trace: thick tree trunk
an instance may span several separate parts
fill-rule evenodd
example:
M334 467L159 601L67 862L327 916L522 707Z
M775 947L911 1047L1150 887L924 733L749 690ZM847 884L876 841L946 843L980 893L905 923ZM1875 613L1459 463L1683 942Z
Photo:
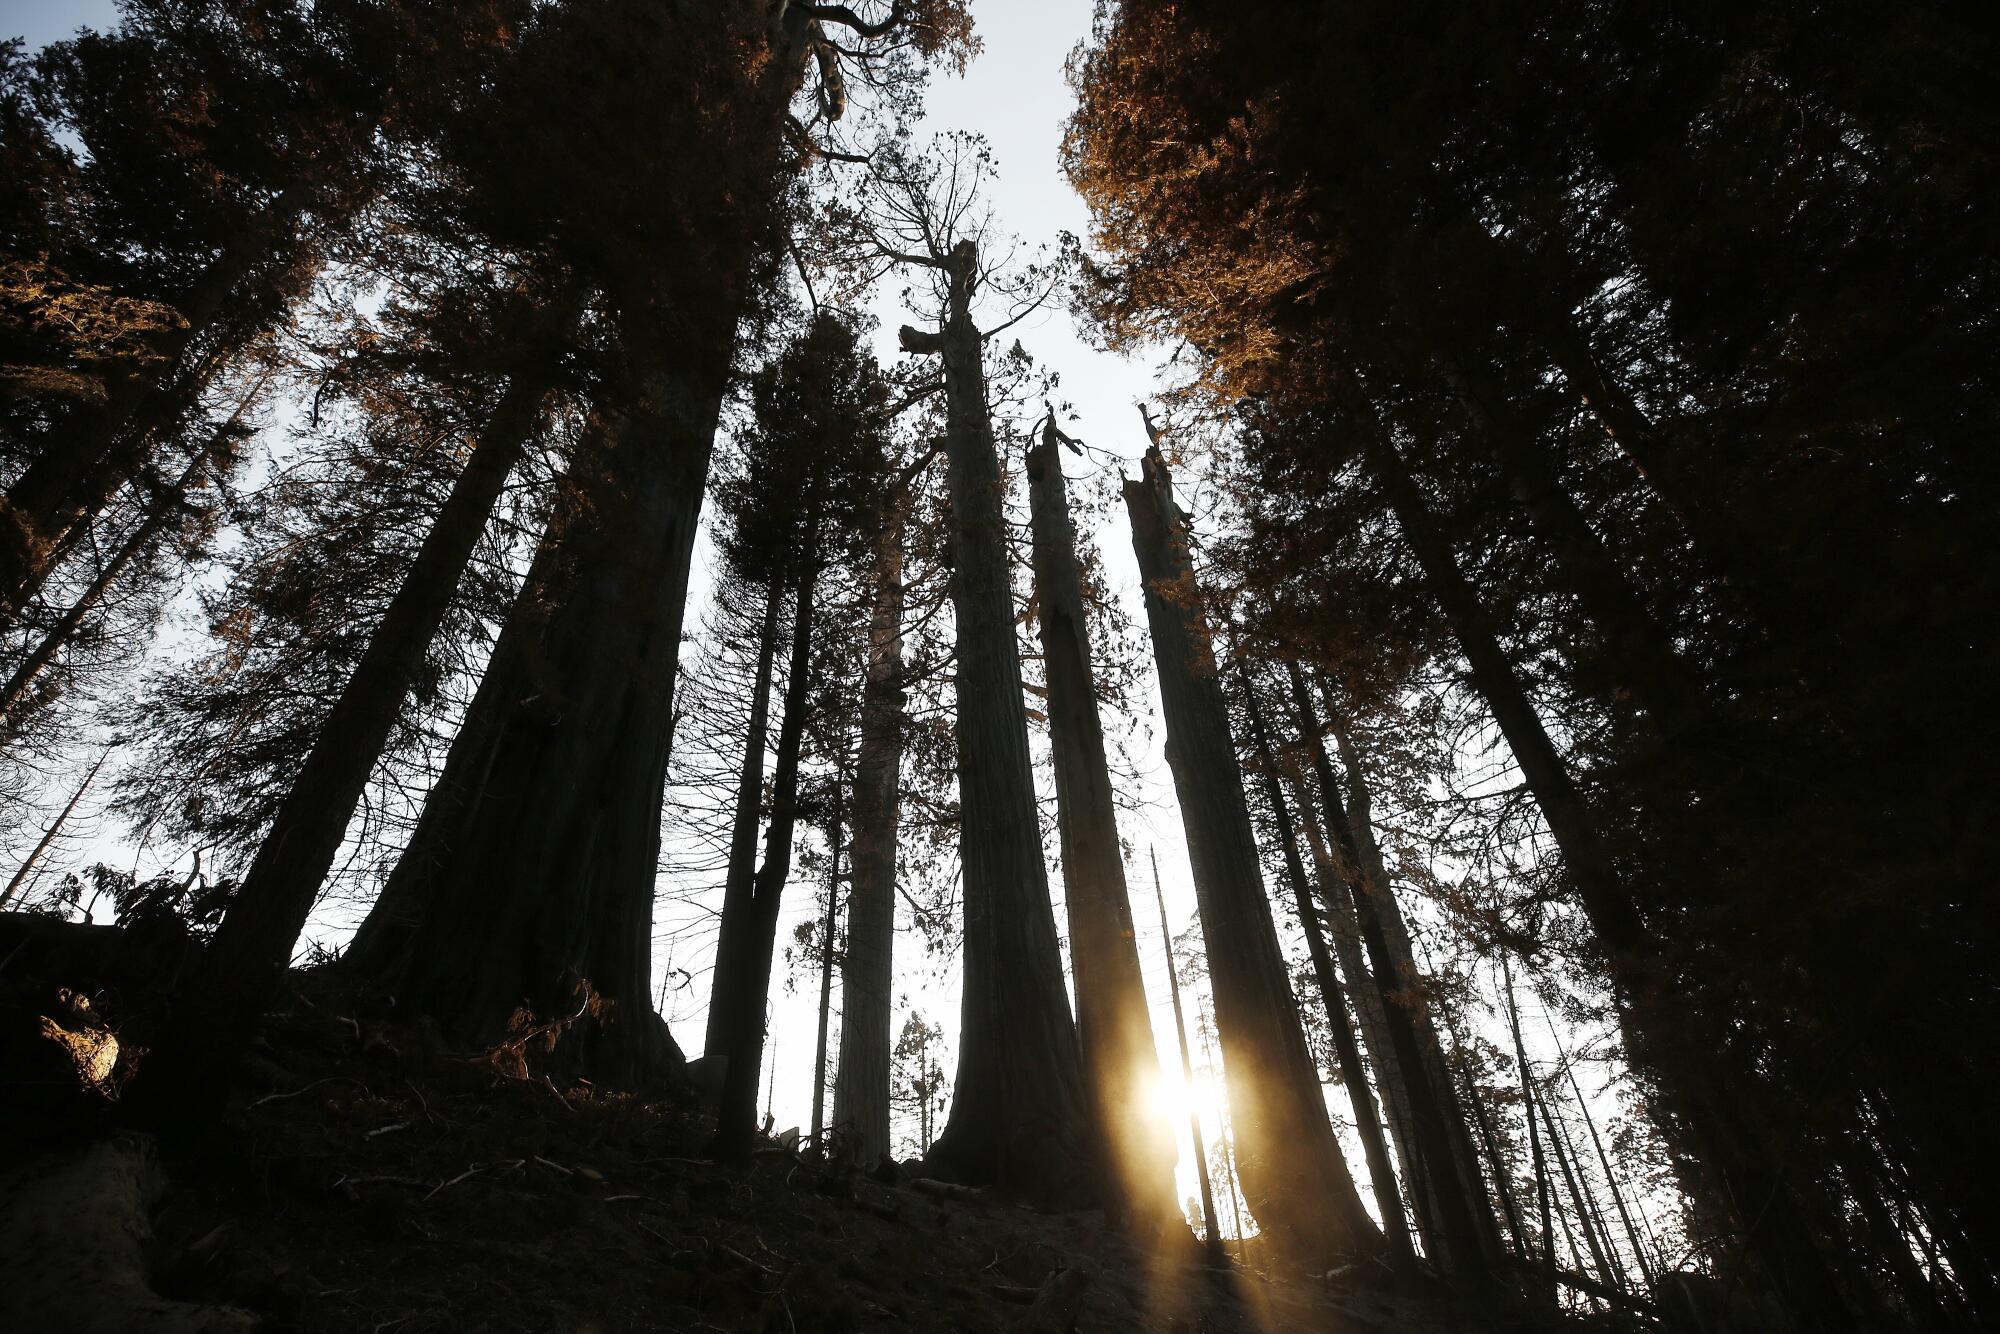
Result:
M781 583L774 578L767 586L742 760L739 772L703 1054L715 1058L733 1047L734 1027L743 1018L730 1003L738 991L738 974L743 967L754 877L757 836L762 823L764 767L768 742L769 709L782 591Z
M866 679L863 688L855 786L846 949L842 958L842 1018L833 1121L850 1145L856 1162L866 1170L890 1155L890 1082L891 1078L894 906L901 799L901 763L905 723L902 648L904 538L908 515L908 491L900 489L885 503L875 538L874 569L875 593L870 617Z
M1725 1089L1726 1079L1710 1064L1713 1053L1696 1053L1675 1033L1656 1027L1677 1011L1669 1004L1646 1005L1643 996L1658 984L1659 947L1621 883L1591 812L1516 675L1476 594L1459 571L1449 545L1369 405L1357 393L1348 396L1359 417L1368 463L1467 659L1474 683L1507 741L1563 856L1565 872L1608 959L1625 1033L1637 1064L1660 1072L1664 1090L1696 1139L1695 1154L1724 1185L1718 1197L1736 1202L1765 1201L1752 1236L1774 1282L1792 1310L1818 1330L1837 1331L1855 1328L1854 1315L1817 1248L1806 1202L1796 1197L1738 1111L1746 1089Z
M1048 693L1048 710L1080 1047L1115 1180L1118 1208L1131 1211L1144 1232L1179 1213L1172 1186L1175 1155L1173 1129L1147 1094L1161 1076L1139 960L1094 680L1076 544L1056 442L1047 437L1028 454L1037 603Z
M747 1158L755 1142L757 1080L763 1064L765 1017L780 909L792 862L801 750L805 731L811 668L811 641L818 570L816 563L817 520L809 524L796 585L787 682L773 777L773 797L764 858L753 882L740 950L734 965L734 991L716 999L732 1011L726 1026L729 1034L714 1149L726 1158Z
M1413 969L1405 964L1387 938L1384 901L1393 897L1388 885L1371 877L1354 828L1334 781L1317 717L1296 667L1290 674L1296 727L1312 761L1325 819L1345 866L1353 872L1350 885L1358 926L1384 999L1386 1027L1406 1083L1414 1136L1424 1172L1438 1247L1433 1259L1448 1268L1473 1272L1499 1259L1498 1247L1487 1240L1494 1227L1481 1182L1463 1180L1455 1146L1455 1108L1431 1074L1418 1024L1423 995Z
M1257 1221L1294 1255L1323 1258L1330 1253L1379 1253L1386 1243L1361 1203L1334 1134L1296 1011L1267 898L1208 629L1200 607L1183 518L1173 500L1170 475L1156 448L1147 450L1141 479L1124 487L1152 639L1167 733L1166 750L1182 812L1210 967L1242 1183Z
M1415 1258L1411 1234L1374 1099L1368 1087L1346 995L1334 970L1304 867L1297 831L1280 787L1277 763L1263 715L1247 671L1239 671L1266 801L1275 821L1294 906L1307 946L1364 1152L1386 1239L1393 1257L1405 1262Z
M651 377L639 402L608 425L604 446L574 465L576 506L549 552L549 579L523 592L537 607L508 621L487 672L502 692L470 738L465 787L426 842L441 851L394 990L413 1013L429 1014L461 1041L499 1042L520 1007L544 1019L576 1015L565 1031L564 1051L601 1082L638 1082L678 1064L679 1054L650 1004L651 919L675 672L693 541L726 374L730 321L718 321L701 341L706 358ZM610 1008L586 1004L582 984Z
M958 1067L949 1117L929 1156L934 1169L976 1182L1000 1184L1046 1204L1094 1201L1102 1191L1101 1159L1064 982L1040 838L1017 645L1001 473L986 397L981 337L969 313L978 260L971 242L960 242L950 257L951 301L941 334L913 338L941 352L946 380L948 481L951 503L952 597L957 629L955 685L965 929L964 981Z

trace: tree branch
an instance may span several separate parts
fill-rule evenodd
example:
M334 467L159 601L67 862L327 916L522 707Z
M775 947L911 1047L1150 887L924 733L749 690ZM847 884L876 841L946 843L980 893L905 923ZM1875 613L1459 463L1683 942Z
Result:
M898 0L884 19L877 23L870 23L862 19L849 6L842 4L812 4L804 6L806 15L823 23L837 23L865 38L878 38L886 35L904 22L903 4Z

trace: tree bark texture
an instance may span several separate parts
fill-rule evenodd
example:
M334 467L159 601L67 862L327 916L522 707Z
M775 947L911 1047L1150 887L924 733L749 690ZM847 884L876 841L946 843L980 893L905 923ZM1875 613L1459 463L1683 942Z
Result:
M842 1012L833 1122L864 1170L890 1155L890 1088L891 1082L894 907L901 800L901 765L905 726L902 646L904 544L909 494L900 487L886 502L874 538L874 597L870 615L853 806L847 936L841 964Z
M1143 983L1094 680L1076 541L1056 442L1047 437L1028 453L1035 579L1048 697L1047 701L1080 1047L1121 1205L1149 1225L1179 1214L1174 1194L1175 1133L1148 1093L1161 1075Z
M957 629L955 688L965 926L964 977L958 1065L949 1117L928 1159L940 1169L976 1183L998 1183L1045 1204L1088 1202L1101 1194L1100 1157L1064 982L1041 844L1017 645L1001 473L984 382L981 336L969 312L978 259L971 242L960 242L950 255L950 302L937 342L946 377L946 447L951 515L952 597Z
M1289 986L1261 870L1209 635L1199 601L1183 518L1173 500L1170 475L1157 449L1147 450L1141 478L1124 486L1153 645L1167 732L1166 750L1186 830L1223 1048L1238 1171L1252 1212L1283 1248L1301 1256L1379 1252L1386 1243L1363 1207L1334 1135Z

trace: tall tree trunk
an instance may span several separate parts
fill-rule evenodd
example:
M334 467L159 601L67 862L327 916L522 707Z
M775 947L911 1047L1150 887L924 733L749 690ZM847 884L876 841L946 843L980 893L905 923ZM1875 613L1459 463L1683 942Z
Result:
M1453 1125L1456 1109L1431 1073L1418 1027L1422 993L1417 976L1391 945L1385 923L1393 890L1370 874L1357 834L1335 782L1321 737L1319 720L1295 665L1289 675L1296 728L1312 762L1325 820L1345 865L1352 871L1350 886L1360 932L1384 1000L1386 1028L1405 1079L1417 1149L1422 1160L1439 1248L1433 1258L1448 1268L1475 1272L1498 1259L1497 1246L1487 1239L1494 1226L1481 1183L1466 1182L1460 1170Z
M762 823L764 767L768 742L769 709L782 591L781 581L773 579L766 587L743 755L739 772L704 1047L707 1057L721 1056L733 1047L734 1027L746 1018L733 1007L749 929L750 904L755 873L757 836Z
M411 1012L430 1015L463 1041L498 1042L519 1007L545 1018L573 1015L562 1050L601 1082L639 1082L679 1063L679 1054L651 1006L650 963L652 907L676 665L691 553L726 373L730 319L692 342L712 356L656 373L640 401L610 424L603 447L573 465L577 509L550 548L549 579L524 591L535 612L509 619L487 672L506 692L495 697L496 715L479 719L465 773L477 783L449 796L448 818L426 840L444 856L430 873L420 916L393 987ZM611 1007L585 1005L579 991L584 983Z
M946 383L946 446L951 513L952 596L957 628L955 685L965 929L964 981L958 1067L949 1117L929 1157L936 1168L973 1181L1002 1184L1042 1203L1084 1202L1102 1193L1102 1162L1064 983L1043 855L1027 735L1003 504L1004 488L987 402L981 336L969 313L978 255L968 240L951 252L948 316L939 335L905 334L905 340L941 353Z
M1180 1215L1173 1191L1174 1131L1148 1095L1160 1072L1140 966L1093 673L1078 557L1056 441L1047 437L1028 454L1036 592L1048 695L1048 710L1080 1049L1115 1178L1115 1210L1131 1212L1144 1232Z
M1387 947L1397 966L1398 976L1414 989L1405 994L1412 1025L1423 1059L1423 1073L1437 1101L1450 1139L1457 1180L1469 1203L1485 1256L1495 1264L1504 1257L1504 1248L1485 1188L1478 1154L1457 1091L1457 1083L1438 1034L1428 994L1421 988L1412 939L1388 873L1374 826L1371 793L1362 762L1323 677L1319 679L1321 701L1327 706L1327 720L1336 742L1346 780L1349 820L1364 879L1378 890L1370 898ZM1316 761L1327 760L1326 767L1315 772L1333 778L1322 737L1313 738ZM1294 682L1295 689L1304 690L1302 674Z
M1374 1071L1389 1134L1396 1153L1416 1230L1428 1254L1437 1254L1431 1194L1415 1136L1406 1081L1388 1032L1385 1003L1378 983L1364 962L1364 950L1347 870L1330 847L1311 799L1311 792L1296 771L1288 770L1287 777L1314 863L1325 919L1341 975L1349 980L1348 994L1354 1003L1364 1044Z
M511 383L483 430L398 591L326 720L204 957L202 968L147 1067L151 1098L186 1099L182 1111L198 1111L198 1100L219 1098L226 1084L221 1076L273 997L355 808L502 490L536 428L548 387L540 377L520 376Z
M1411 1234L1374 1099L1368 1088L1346 995L1336 975L1305 872L1297 831L1280 787L1277 763L1263 714L1247 670L1239 668L1239 681L1245 698L1265 799L1275 821L1296 914L1303 932L1363 1148L1383 1228L1392 1256L1405 1263L1415 1258Z
M1294 1003L1267 898L1206 620L1201 610L1183 517L1173 501L1170 475L1157 449L1147 450L1141 480L1124 483L1154 652L1167 735L1166 751L1182 813L1211 973L1242 1180L1253 1213L1281 1246L1300 1256L1380 1252L1386 1243L1361 1203L1334 1134Z
M636 302L627 315L624 385L599 408L607 419L604 444L571 467L579 509L550 550L550 577L530 594L547 597L547 613L509 619L488 669L507 689L474 738L479 754L463 768L483 781L448 798L454 809L427 838L447 855L428 875L421 915L394 981L400 1000L465 1041L503 1039L518 1011L565 1017L558 1054L602 1082L636 1084L680 1065L680 1053L651 1003L652 915L677 663L692 551L738 325L750 290L759 198L769 199L785 111L799 76L810 16L796 6L777 12L739 0L713 13L718 35L742 38L745 66L718 69L712 100L735 128L728 160L744 206L714 221L711 252L665 307Z
M1524 1115L1526 1119L1541 1231L1543 1277L1546 1283L1553 1286L1557 1262L1549 1183L1540 1130L1536 1122L1531 1073L1521 1032L1519 1016L1510 969L1503 959L1503 972L1508 1015L1520 1077Z
M818 515L809 522L794 593L795 603L785 697L773 777L772 805L763 861L753 883L741 950L736 961L735 991L717 1000L732 1010L714 1150L726 1158L746 1158L755 1144L755 1100L766 1035L765 1017L783 892L791 869L798 804L799 766L808 710L815 589L817 585Z
M1173 940L1158 871L1156 853L1149 849L1165 951L1172 1008L1186 1094L1191 1142L1195 1159L1205 1231L1204 1240L1211 1264L1220 1266L1225 1260L1199 1109L1193 1096L1194 1076L1176 965L1173 950Z
M821 938L821 968L811 1125L811 1144L823 1156L826 1150L824 1108L835 937L837 928L840 878L839 869L842 850L843 818L837 797L829 828L829 849L826 911L823 920Z
M846 948L842 958L842 1022L834 1103L834 1123L849 1139L856 1162L867 1169L890 1155L890 1085L891 1081L894 906L901 797L901 763L905 726L902 645L904 543L910 492L900 487L885 502L874 537L874 597L869 623L866 678L863 687L855 785Z
M1809 1209L1783 1177L1737 1110L1746 1088L1728 1089L1711 1063L1712 1053L1695 1053L1678 1034L1654 1026L1679 1010L1670 1004L1647 1005L1643 998L1658 982L1659 947L1621 883L1589 808L1501 648L1491 622L1366 398L1350 388L1347 398L1360 426L1366 459L1466 657L1473 681L1505 737L1563 856L1565 872L1606 955L1630 1048L1640 1066L1660 1071L1664 1090L1698 1142L1695 1155L1724 1183L1721 1199L1763 1202L1752 1236L1778 1289L1794 1312L1827 1332L1852 1329L1854 1318L1813 1238Z

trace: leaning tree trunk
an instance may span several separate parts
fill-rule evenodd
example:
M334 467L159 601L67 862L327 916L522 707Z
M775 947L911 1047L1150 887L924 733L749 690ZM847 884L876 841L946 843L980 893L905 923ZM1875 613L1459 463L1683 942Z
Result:
M1417 1150L1422 1160L1439 1253L1433 1258L1451 1269L1476 1270L1500 1259L1496 1231L1478 1174L1467 1182L1462 1173L1456 1147L1464 1129L1456 1125L1456 1104L1431 1076L1426 1047L1418 1029L1422 1003L1418 979L1388 942L1383 901L1393 896L1386 882L1370 877L1346 808L1333 781L1316 716L1302 690L1303 678L1294 670L1291 674L1296 727L1314 765L1324 819L1344 863L1353 872L1350 887L1360 933L1368 951L1374 977L1384 997L1387 1032L1404 1074Z
M771 816L766 834L765 857L752 885L732 975L733 990L715 1000L728 1008L726 1057L715 1137L716 1153L730 1159L748 1158L755 1140L756 1100L766 1032L764 1019L783 893L790 871L797 814L800 756L807 719L817 567L818 522L815 515L801 549L783 714L774 771Z
M1276 759L1255 690L1247 671L1239 671L1265 798L1276 825L1287 879L1293 895L1294 909L1303 932L1356 1123L1390 1252L1400 1262L1415 1258L1410 1229L1374 1099L1368 1087L1345 990L1336 975L1306 875L1296 827L1281 790Z
M1663 1092L1690 1130L1696 1156L1722 1184L1718 1199L1766 1202L1749 1234L1792 1311L1826 1332L1853 1329L1857 1322L1814 1238L1810 1207L1789 1186L1739 1108L1754 1085L1741 1071L1726 1077L1713 1066L1712 1053L1698 1053L1666 1024L1681 1008L1648 996L1660 984L1660 947L1622 884L1590 810L1503 651L1489 617L1458 566L1445 538L1370 405L1351 387L1346 398L1356 411L1367 461L1467 659L1472 681L1495 718L1562 854L1565 872L1608 959L1623 1028L1638 1065L1660 1073Z
M146 1067L153 1098L219 1099L226 1083L220 1076L274 995L355 808L502 490L533 434L548 390L544 378L519 375L502 396L350 679L321 727L313 748L286 796L204 958L203 967Z
M1379 986L1364 961L1364 949L1346 871L1330 846L1311 799L1311 791L1295 771L1287 773L1314 865L1328 929L1341 975L1349 979L1348 995L1353 999L1363 1041L1375 1071L1383 1112L1405 1183L1414 1224L1428 1254L1437 1253L1428 1180L1417 1144L1405 1078L1388 1033L1385 1003Z
M1324 1258L1330 1253L1380 1253L1386 1242L1363 1207L1336 1139L1299 1020L1266 894L1217 670L1194 576L1183 519L1174 503L1169 472L1157 449L1147 450L1141 480L1124 486L1153 644L1167 734L1166 750L1182 812L1212 980L1240 1177L1254 1215L1285 1249L1301 1257Z
M1017 645L1001 471L986 397L981 336L969 313L978 257L970 241L958 243L949 258L950 300L941 332L903 331L905 347L941 354L946 382L946 447L951 514L952 596L957 632L955 684L965 939L959 1058L949 1119L927 1158L934 1169L973 1181L999 1184L1045 1203L1082 1203L1100 1194L1100 1157L1066 991L1042 851Z
M730 1004L737 991L754 882L757 835L762 822L764 765L768 742L769 708L782 593L782 582L774 577L766 587L747 727L736 795L703 1054L716 1057L731 1049L734 1027L742 1018Z
M1396 969L1413 1032L1423 1059L1422 1074L1437 1104L1450 1141L1457 1181L1469 1203L1486 1260L1497 1265L1504 1257L1504 1245L1489 1201L1468 1117L1457 1096L1457 1086L1436 1029L1428 996L1421 987L1411 937L1385 866L1373 822L1371 795L1359 757L1339 716L1332 712L1332 698L1322 677L1321 692L1346 773L1349 803L1342 812L1358 858L1353 864L1361 877L1355 892L1364 892ZM1308 744L1317 780L1328 785L1337 782L1321 736L1315 730ZM1290 682L1303 720L1315 721L1302 673L1293 662Z
M1112 1171L1119 1209L1131 1212L1142 1230L1149 1231L1180 1215L1174 1189L1174 1130L1147 1095L1161 1075L1142 978L1094 680L1075 535L1055 439L1047 437L1028 454L1035 581L1048 696L1047 701L1080 1047Z
M882 507L874 539L874 597L870 617L853 805L847 935L841 962L842 1019L832 1120L860 1166L870 1169L890 1154L892 958L904 723L902 640L904 543L910 492L899 486Z

